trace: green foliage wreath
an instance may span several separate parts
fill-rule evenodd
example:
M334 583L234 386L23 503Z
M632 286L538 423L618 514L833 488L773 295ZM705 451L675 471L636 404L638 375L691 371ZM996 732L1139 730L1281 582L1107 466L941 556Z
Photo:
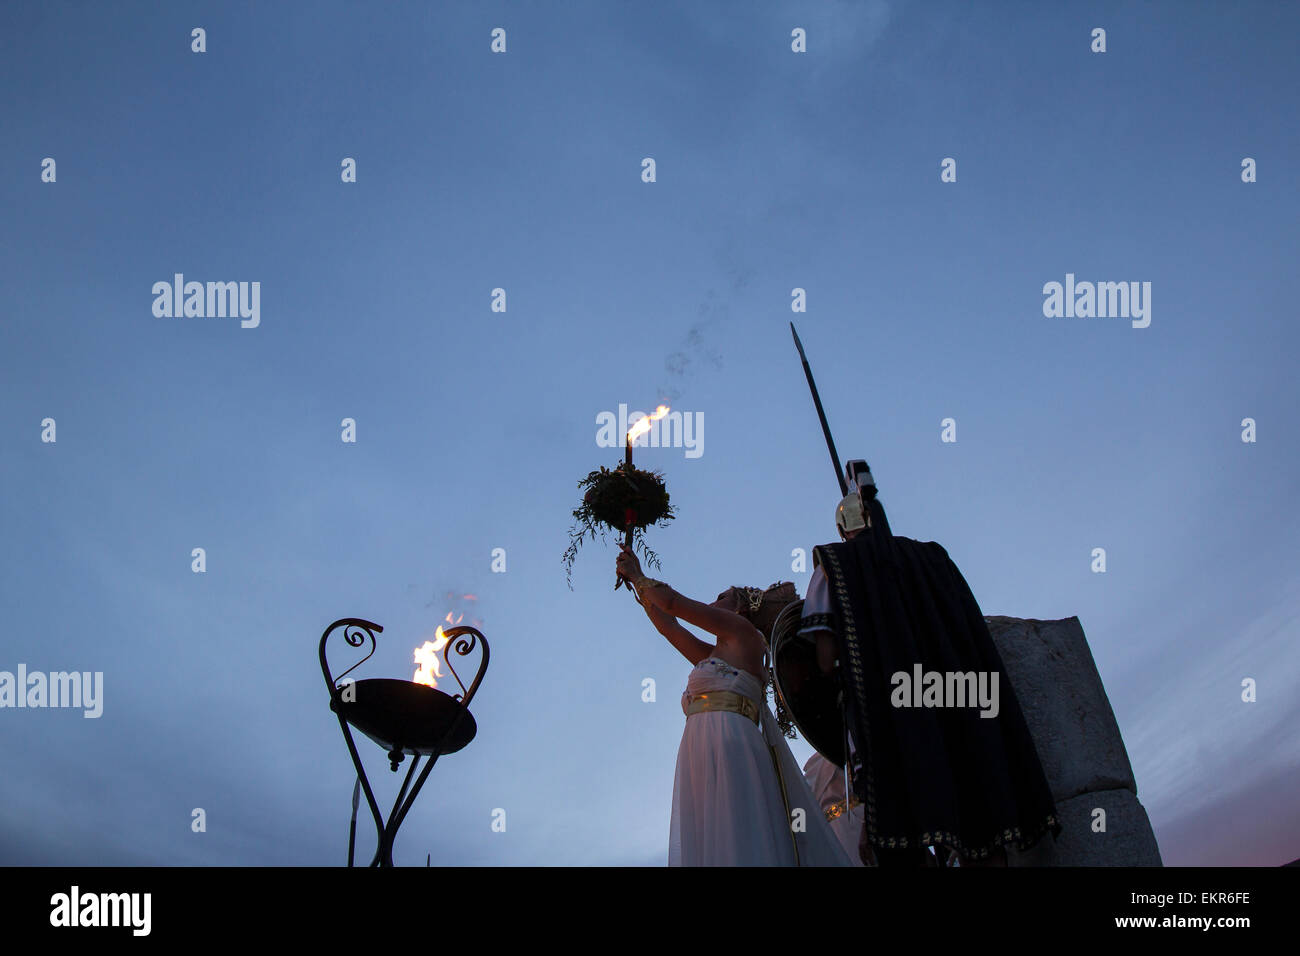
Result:
M608 531L623 534L627 529L628 510L632 511L633 549L641 551L649 567L659 568L658 556L645 545L644 530L652 525L665 526L675 515L662 475L620 464L612 470L603 467L590 473L578 483L578 489L585 489L581 506L573 511L575 522L569 533L570 543L563 556L567 580L572 590L571 572L578 550L586 539L599 537L603 542Z

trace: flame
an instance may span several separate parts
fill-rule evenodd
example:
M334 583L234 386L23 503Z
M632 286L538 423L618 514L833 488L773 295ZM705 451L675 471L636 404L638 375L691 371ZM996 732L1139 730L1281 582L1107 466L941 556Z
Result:
M414 662L418 665L412 680L417 683L436 688L438 684L438 678L443 677L439 664L438 658L449 640L441 623L437 628L434 641L426 641L414 651ZM463 621L463 614L454 619L450 611L445 618L445 623L453 627Z
M650 431L653 422L663 418L670 411L669 406L661 404L656 408L655 412L646 417L639 420L628 429L627 438L629 443Z

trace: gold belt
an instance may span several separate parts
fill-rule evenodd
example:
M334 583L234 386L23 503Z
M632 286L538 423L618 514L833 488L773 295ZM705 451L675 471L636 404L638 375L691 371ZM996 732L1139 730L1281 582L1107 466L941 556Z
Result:
M855 796L851 796L848 801L838 801L829 806L825 811L825 815L828 822L832 821L848 812L854 808L861 805L861 801Z
M707 711L728 711L738 713L757 724L759 723L759 706L754 700L736 692L728 691L714 691L691 696L688 701L686 709L686 716Z

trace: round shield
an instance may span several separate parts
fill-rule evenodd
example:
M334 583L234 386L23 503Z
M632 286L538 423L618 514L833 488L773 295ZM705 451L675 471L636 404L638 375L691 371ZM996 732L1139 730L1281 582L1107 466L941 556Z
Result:
M817 661L815 640L811 637L802 637L797 633L804 603L800 600L785 606L772 627L771 646L772 669L776 688L797 729L807 742L826 758L841 767L845 763L844 740L845 727L842 709L833 680L822 674Z

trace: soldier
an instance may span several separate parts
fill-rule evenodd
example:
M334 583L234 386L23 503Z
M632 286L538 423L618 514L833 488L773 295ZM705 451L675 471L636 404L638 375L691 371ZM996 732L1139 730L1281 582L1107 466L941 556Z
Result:
M939 544L891 535L867 462L851 461L846 469L849 494L840 501L836 516L841 542L814 548L814 570L803 607L798 634L816 642L818 664L838 688L847 725L852 787L865 812L859 848L863 861L885 866L933 866L932 846L940 860L955 852L962 866L1006 865L1005 847L1027 850L1047 832L1060 833L1056 809L1024 718L980 610L961 573ZM997 691L996 707L979 709L971 692L978 678ZM927 674L924 694L902 693L901 688L915 673Z

